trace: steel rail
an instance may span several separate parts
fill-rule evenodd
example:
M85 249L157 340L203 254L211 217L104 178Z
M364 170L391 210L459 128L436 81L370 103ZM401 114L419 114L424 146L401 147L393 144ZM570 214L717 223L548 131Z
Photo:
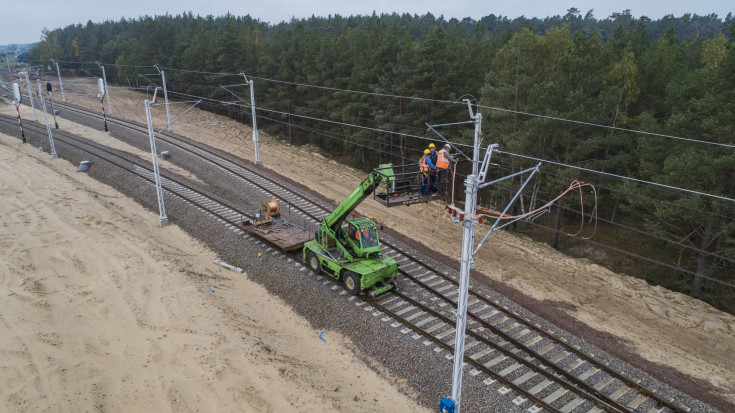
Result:
M664 399L645 387L629 379L600 362L588 356L581 351L561 341L557 338L541 329L536 328L526 319L526 324L541 336L553 342L622 382L629 387L656 401L658 405L663 405L677 412L684 412L686 411ZM294 190L279 182L234 160L228 158L198 143L190 142L187 138L185 145L191 146L210 155L242 168L279 187L284 190L292 193L307 202L315 203L314 201L295 193ZM455 280L403 251L390 242L383 240L384 244L419 265L456 285ZM474 290L470 289L471 293L484 302L518 321L523 320L519 316L498 306ZM227 166L209 159L205 158L219 167L248 181L265 191L270 190ZM122 119L109 118L115 123L130 129L138 129L142 134L145 127L133 123ZM159 134L159 139L184 150L191 151L182 145L172 141L182 138L167 134ZM517 340L510 338L510 342L542 360L547 360ZM317 221L320 219L289 200L283 199L303 214ZM445 301L457 305L454 301L440 293L423 284L425 288L437 295ZM66 109L88 116L96 117L72 105L64 105ZM562 367L551 364L564 375L570 375ZM401 269L403 275L417 282L416 278ZM478 318L473 319L493 329L487 322ZM239 227L240 223L228 222L232 225ZM592 394L600 395L600 393L592 389ZM326 206L315 204L321 208L327 210ZM613 405L618 404L613 401Z

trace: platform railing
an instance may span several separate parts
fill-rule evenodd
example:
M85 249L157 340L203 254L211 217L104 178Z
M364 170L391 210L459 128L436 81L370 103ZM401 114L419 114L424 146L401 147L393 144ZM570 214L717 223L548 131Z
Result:
M418 170L418 164L407 164L405 165L398 165L382 166L374 169L375 172L382 175L381 184L376 187L373 194L374 199L389 207L401 205L408 205L416 203L420 203L443 198L443 196L436 193L437 188L437 184L436 180L438 177L431 173ZM425 182L422 189L422 181Z

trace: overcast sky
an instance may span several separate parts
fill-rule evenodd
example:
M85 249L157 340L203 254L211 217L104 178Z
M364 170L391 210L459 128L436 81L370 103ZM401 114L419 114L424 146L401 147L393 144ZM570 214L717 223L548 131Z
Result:
M352 0L313 0L309 1L287 0L268 1L234 0L195 1L191 0L127 0L118 2L69 0L37 0L29 3L13 0L4 3L0 23L0 44L21 43L32 43L40 40L41 32L44 27L51 29L61 28L71 24L111 20L116 21L122 17L135 18L143 15L178 14L189 11L195 14L220 16L228 12L240 16L249 15L262 21L273 23L288 21L293 17L302 18L339 14L343 16L362 14L403 12L422 15L430 12L437 17L443 15L446 19L470 17L476 19L492 14L505 16L512 18L521 16L532 17L542 17L565 14L570 7L577 7L583 14L592 9L595 17L599 19L607 17L612 13L630 9L634 17L647 16L655 20L668 14L679 16L688 13L703 15L715 13L722 19L730 12L735 10L732 0L701 0L695 1L673 0L642 0L620 4L615 2L601 0L581 2L550 0L462 0L458 2L445 0L358 1Z

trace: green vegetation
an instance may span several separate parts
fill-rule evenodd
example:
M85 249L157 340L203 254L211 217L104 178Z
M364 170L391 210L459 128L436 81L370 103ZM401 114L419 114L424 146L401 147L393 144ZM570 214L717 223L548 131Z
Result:
M735 284L735 203L728 199L735 198L735 148L628 132L632 129L735 146L735 22L730 14L723 21L713 15L634 19L628 10L600 20L571 8L566 15L540 19L512 19L491 15L476 21L405 15L313 18L272 25L247 17L170 15L73 26L44 33L46 38L27 54L29 61L102 62L118 65L107 73L109 82L146 87L149 83L139 74L155 72L154 64L188 71L167 71L168 90L219 100L232 100L218 85L243 81L213 73L247 73L255 78L259 123L295 144L313 144L334 157L366 169L381 163L415 163L427 142L406 135L430 136L424 124L468 121L466 106L447 103L471 94L483 108L486 143L499 142L504 151L716 195L719 199L548 164L530 186L521 212L555 197L574 179L595 183L598 191L600 231L604 244L663 262L663 267L610 250L605 264L702 299L735 313L734 289L713 279ZM585 217L578 212L580 202L572 197L562 199L563 214L548 213L539 223L575 232L582 220L588 225L593 198L585 196ZM499 176L531 165L534 161L502 153L494 158ZM504 205L517 182L482 193L483 205ZM472 129L463 125L441 130L455 142L470 143ZM248 122L248 111L210 102L206 108ZM558 247L573 251L577 241L563 237ZM551 117L605 125L609 128L556 120ZM553 239L549 233L534 232L541 240ZM64 64L67 70L85 65ZM358 95L344 90L374 92Z

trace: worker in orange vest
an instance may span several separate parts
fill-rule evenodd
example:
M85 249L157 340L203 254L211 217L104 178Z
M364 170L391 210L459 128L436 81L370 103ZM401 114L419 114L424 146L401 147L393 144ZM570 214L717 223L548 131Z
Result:
M436 165L438 180L438 191L439 195L445 195L446 191L445 192L447 172L450 166L450 163L455 163L456 161L453 156L449 152L451 148L449 144L445 144L442 150L437 153L437 158Z
M419 162L419 167L421 172L420 179L420 195L428 195L430 187L430 178L429 174L435 170L435 167L430 157L430 149L425 149L424 153Z

